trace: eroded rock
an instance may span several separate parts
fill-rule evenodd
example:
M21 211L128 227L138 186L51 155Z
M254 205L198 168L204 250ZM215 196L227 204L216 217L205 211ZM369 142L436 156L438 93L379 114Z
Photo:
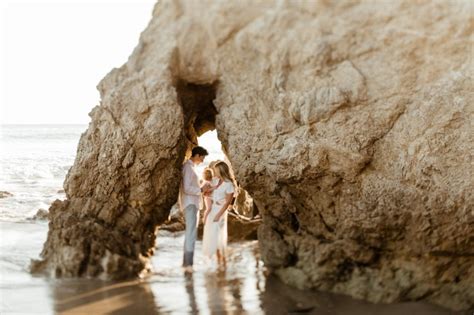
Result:
M31 219L34 220L48 220L49 216L49 212L47 210L43 209L39 209L36 213Z
M239 182L251 195L263 217L259 241L263 260L285 281L303 288L315 288L346 294L376 302L388 302L423 299L455 309L474 307L474 213L472 162L473 143L472 8L468 1L447 2L437 1L424 2L278 1L161 1L156 5L151 21L126 65L113 70L100 82L101 102L90 114L92 121L80 140L77 157L65 180L66 201L56 201L50 208L51 224L41 261L32 267L65 276L103 276L113 278L133 276L145 270L148 258L153 254L156 227L165 221L177 197L181 164L197 136L215 127Z

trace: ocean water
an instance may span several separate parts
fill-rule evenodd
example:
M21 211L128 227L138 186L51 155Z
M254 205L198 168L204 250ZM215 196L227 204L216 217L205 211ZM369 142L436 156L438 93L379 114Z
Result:
M0 221L22 222L33 216L39 208L48 209L50 204L56 199L62 199L66 197L62 191L63 182L68 170L72 166L80 134L86 130L87 125L2 125L0 131L0 191L12 192L13 196L0 199Z
M74 160L80 135L87 130L87 125L1 125L0 130L0 191L6 191L14 195L10 198L0 198L0 221L22 222L30 218L40 209L48 209L50 204L57 199L64 199L63 184L66 175ZM206 147L210 153L203 164L198 167L199 173L210 161L224 158L216 132L212 131L203 135L199 140L200 144Z
M0 128L0 191L9 191L13 196L0 199L0 314L208 314L355 314L455 314L442 308L420 302L378 305L356 300L349 297L313 291L302 291L286 286L273 276L267 276L267 271L260 257L257 241L234 243L229 244L228 262L225 270L218 269L214 261L208 261L201 255L201 241L196 243L195 270L191 275L185 274L180 267L182 259L183 233L160 232L157 238L156 252L152 260L154 272L146 278L120 282L101 281L96 279L55 279L31 275L28 270L31 259L38 258L47 236L48 222L29 220L40 208L47 209L53 200L66 198L62 189L64 179L74 160L77 146L81 133L86 130L87 125L8 125ZM199 168L200 171L210 161L224 158L215 132L208 132L199 139L200 144L208 149L210 155Z

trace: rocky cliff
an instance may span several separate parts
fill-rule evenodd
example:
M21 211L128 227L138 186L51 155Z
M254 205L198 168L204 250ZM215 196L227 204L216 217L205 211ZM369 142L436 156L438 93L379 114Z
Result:
M122 67L113 70L98 84L102 102L90 113L91 121L78 146L77 157L65 180L66 201L56 201L50 208L50 230L40 261L34 262L32 268L59 276L86 276L116 278L135 276L147 268L148 257L153 254L156 229L166 218L177 198L181 163L199 134L215 128L240 184L251 194L264 219L258 234L264 263L286 282L299 287L327 290L377 302L423 299L455 309L474 307L474 275L473 114L474 110L473 65L473 6L469 1L246 1L162 1L154 7L153 17L129 59Z

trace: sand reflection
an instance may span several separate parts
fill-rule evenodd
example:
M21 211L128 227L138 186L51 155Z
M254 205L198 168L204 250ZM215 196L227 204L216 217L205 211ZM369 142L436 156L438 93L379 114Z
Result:
M160 313L149 284L142 281L114 282L107 282L92 280L79 279L75 280L60 280L55 283L53 287L55 306L56 313L61 314L158 314Z
M447 310L424 303L403 303L387 305L377 305L340 295L311 291L302 291L286 286L274 276L265 277L265 268L260 259L257 242L230 243L227 268L222 270L214 263L210 263L198 254L193 274L186 274L180 266L182 251L182 235L166 235L158 239L159 244L157 253L152 262L155 268L155 273L143 280L116 283L82 279L53 281L51 285L54 293L54 310L60 314L161 314L165 313L180 314L303 314L382 314L454 314ZM197 253L199 253L201 244L197 243Z
M207 303L211 314L235 314L235 313L243 310L240 291L241 289L241 280L237 278L228 280L226 277L226 270L218 270L215 272L206 272L204 276L205 280L205 287L207 295Z
M185 277L185 284L187 295L188 293L189 307L190 311L194 314L198 313L198 306L195 293L194 284L194 277L192 273L188 273L184 275Z

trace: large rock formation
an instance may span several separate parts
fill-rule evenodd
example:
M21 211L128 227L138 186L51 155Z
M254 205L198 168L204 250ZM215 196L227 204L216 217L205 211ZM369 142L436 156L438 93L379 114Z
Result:
M472 78L473 29L472 4L468 1L295 1L175 1L159 1L154 10L152 19L127 63L111 72L100 82L101 104L90 113L91 123L79 142L76 160L65 181L66 201L56 201L50 208L50 229L41 260L33 264L33 269L52 271L55 275L123 278L141 273L153 252L156 227L164 221L177 198L181 164L196 136L215 127L240 184L250 193L264 218L259 233L263 261L284 281L302 288L314 288L342 293L376 302L424 299L456 309L474 307L474 202L472 172L474 92Z

